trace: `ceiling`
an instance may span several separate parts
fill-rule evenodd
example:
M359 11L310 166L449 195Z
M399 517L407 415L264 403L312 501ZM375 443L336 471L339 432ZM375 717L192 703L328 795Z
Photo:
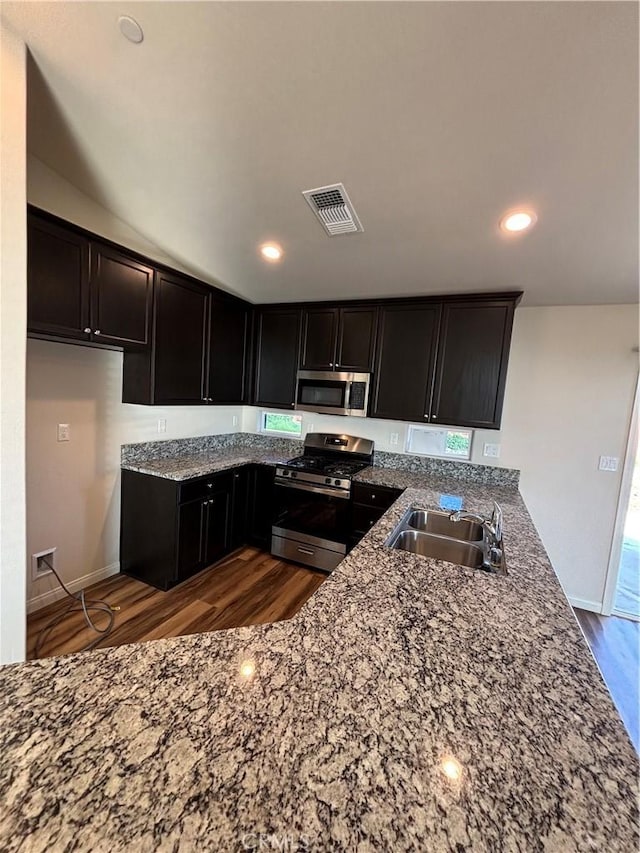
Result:
M527 305L630 303L638 301L638 4L630 2L221 2L2 3L2 15L30 47L28 139L31 152L195 274L257 302L523 289ZM365 229L362 233L328 238L305 202L301 190L343 181ZM540 219L530 234L507 237L497 229L502 212L520 205L532 206ZM134 15L146 36L139 46L124 40L116 24L119 14ZM267 239L280 242L286 254L279 264L264 263L256 248Z

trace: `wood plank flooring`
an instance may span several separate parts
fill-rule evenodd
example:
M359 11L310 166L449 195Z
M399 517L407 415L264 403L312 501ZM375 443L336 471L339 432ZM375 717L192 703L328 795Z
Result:
M326 578L324 574L281 561L252 547L244 547L214 567L204 571L165 593L124 575L114 575L87 588L86 598L103 599L112 607L118 607L112 632L97 645L101 648L227 628L258 624L291 618L313 594ZM40 657L49 657L79 651L97 636L86 627L82 612L73 612L51 631L41 648ZM27 652L29 659L34 659L38 635L44 626L68 607L70 600L66 598L27 616ZM104 626L108 620L107 614L97 613L94 620L98 626Z
M603 616L576 608L574 611L600 669L615 704L637 752L640 752L640 702L639 689L640 667L640 623L615 616Z

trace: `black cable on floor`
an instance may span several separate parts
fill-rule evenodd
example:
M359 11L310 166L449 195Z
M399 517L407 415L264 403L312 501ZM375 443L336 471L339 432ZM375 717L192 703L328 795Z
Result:
M66 618L71 612L83 612L87 627L96 632L99 636L77 651L85 651L93 648L111 633L115 617L115 610L120 608L113 608L104 601L95 599L86 599L85 590L81 590L77 593L72 593L64 583L51 563L43 557L41 559L53 573L64 592L72 601L66 609L43 627L38 635L35 648L35 657L39 658L42 647L52 630ZM105 613L109 616L109 621L105 628L100 628L92 621L89 611L97 611ZM78 601L81 606L75 606Z

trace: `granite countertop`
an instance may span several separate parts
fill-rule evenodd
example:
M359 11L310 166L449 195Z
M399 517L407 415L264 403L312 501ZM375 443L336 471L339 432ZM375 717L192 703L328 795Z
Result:
M343 851L627 851L638 851L637 758L517 489L422 478L418 489L415 474L370 470L360 475L365 481L408 488L295 617L285 622L139 644L0 668L1 848L5 851L32 850L188 851L261 849ZM467 508L485 510L494 496L502 502L509 576L491 575L385 548L384 542L409 506L437 507L441 492L461 495Z
M196 453L176 455L165 458L155 458L123 461L121 468L176 481L183 481L239 467L246 464L257 463L275 466L286 462L288 458L285 454L258 448L233 448Z

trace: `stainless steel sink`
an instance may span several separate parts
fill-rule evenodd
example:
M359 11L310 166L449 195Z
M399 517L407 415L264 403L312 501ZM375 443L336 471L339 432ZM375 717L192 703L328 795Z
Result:
M423 557L427 557L452 563L456 565L501 574L507 574L502 538L497 542L493 528L488 522L484 525L473 520L465 519L455 522L451 520L449 514L432 510L427 510L411 507L407 511L386 542L387 547L403 550Z
M480 524L470 520L451 521L448 513L429 510L412 510L407 519L407 525L412 529L426 533L430 533L468 542L481 542L483 538L483 530Z
M484 553L482 548L466 542L442 536L432 535L414 530L402 530L390 547L408 551L422 556L429 557L476 569L483 567Z

